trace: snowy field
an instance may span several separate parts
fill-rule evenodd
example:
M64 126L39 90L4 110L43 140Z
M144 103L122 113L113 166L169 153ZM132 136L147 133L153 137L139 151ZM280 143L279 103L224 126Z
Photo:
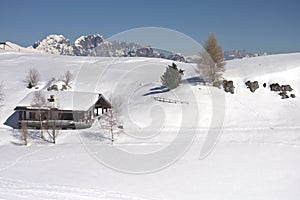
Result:
M0 112L0 199L50 199L151 200L246 199L298 199L300 195L300 120L300 53L268 56L229 61L226 66L225 78L233 80L236 88L235 94L225 93L219 89L206 86L198 83L194 64L178 63L178 67L185 70L184 81L178 88L169 92L163 92L160 88L160 77L168 64L172 64L171 60L144 58L101 58L61 56L27 52L0 51L0 80L3 86L4 98ZM37 130L31 131L28 146L20 145L19 132L6 125L12 120L15 106L29 93L36 89L27 89L24 80L30 67L37 68L42 77L38 88L45 91L53 78L60 79L66 70L71 70L76 77L71 90L101 93L111 101L118 111L118 120L124 127L124 132L117 135L115 145L111 145L107 134L97 122L89 129L60 131L55 145L39 139ZM263 88L262 83L269 85L276 82L291 85L296 98L282 99L268 88ZM117 149L130 155L139 155L143 158L133 159L131 163L119 154L111 153L110 149ZM260 82L260 88L252 94L243 83L248 80ZM153 97L160 97L174 99L185 102L181 104L169 104L156 101ZM158 154L173 146L175 154ZM84 103L74 100L73 104Z

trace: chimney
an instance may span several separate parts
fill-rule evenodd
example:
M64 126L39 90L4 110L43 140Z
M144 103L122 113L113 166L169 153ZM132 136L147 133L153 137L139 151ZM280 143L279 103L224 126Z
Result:
M54 96L55 97L54 95L50 95L50 99L47 100L50 102L54 102L55 100Z

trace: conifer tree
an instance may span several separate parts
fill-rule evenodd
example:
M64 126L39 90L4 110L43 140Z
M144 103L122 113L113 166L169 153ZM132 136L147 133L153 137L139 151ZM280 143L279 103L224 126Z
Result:
M161 77L161 81L162 85L170 89L174 89L174 88L178 87L182 79L183 71L184 70L178 70L177 65L174 63L171 64L173 65L168 65L165 72L164 73Z

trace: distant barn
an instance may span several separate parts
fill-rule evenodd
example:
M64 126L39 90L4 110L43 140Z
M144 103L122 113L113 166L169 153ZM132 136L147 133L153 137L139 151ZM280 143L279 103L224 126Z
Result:
M0 45L3 45L3 49L5 50L5 46L7 45L6 42L0 42Z
M101 94L93 93L82 92L64 91L43 91L41 96L44 96L46 100L42 105L33 103L34 101L35 92L30 93L18 104L14 110L18 112L19 116L19 122L18 120L19 128L24 121L28 128L40 129L41 124L40 119L41 119L43 127L47 127L47 123L50 121L56 120L59 128L64 129L78 129L87 128L91 126L95 119L97 119L99 115L99 109L101 109L101 114L103 114L112 107L110 102ZM55 111L57 117L53 119L52 112Z

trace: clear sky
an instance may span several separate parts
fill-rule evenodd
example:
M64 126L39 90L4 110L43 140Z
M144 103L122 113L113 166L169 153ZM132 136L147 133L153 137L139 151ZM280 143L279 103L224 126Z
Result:
M90 0L83 1L75 0L0 0L0 41L11 41L19 44L23 46L28 46L50 34L61 34L73 41L78 37L82 35L98 33L102 35L106 38L123 31L134 28L143 27L162 27L176 30L190 36L202 45L211 31L216 34L224 50L239 49L244 49L256 52L268 52L272 53L289 52L300 52L300 0L294 0L184 0L180 1L158 0Z

